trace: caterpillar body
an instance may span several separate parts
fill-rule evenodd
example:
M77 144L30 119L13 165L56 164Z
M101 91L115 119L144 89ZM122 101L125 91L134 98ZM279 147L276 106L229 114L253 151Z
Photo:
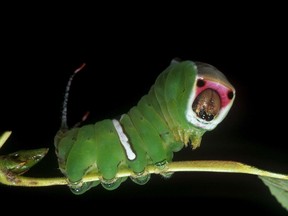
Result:
M142 97L137 104L119 119L105 119L96 123L68 128L66 118L68 93L73 76L82 68L76 70L69 80L66 91L62 114L62 125L55 137L55 146L59 167L68 180L71 191L76 194L81 194L99 184L109 190L114 190L128 178L117 178L116 174L120 168L130 168L135 175L130 177L134 182L143 185L149 181L150 175L145 172L145 167L152 164L163 170L167 164L172 161L174 153L179 151L190 143L194 149L200 146L202 136L207 131L213 130L225 117L229 111L235 98L235 89L226 78L224 74L213 66L209 64L187 60L183 61L172 60L170 65L159 75L147 94ZM82 179L85 175L94 172L101 173L101 179L98 181L82 183ZM163 175L168 177L169 173L163 171Z

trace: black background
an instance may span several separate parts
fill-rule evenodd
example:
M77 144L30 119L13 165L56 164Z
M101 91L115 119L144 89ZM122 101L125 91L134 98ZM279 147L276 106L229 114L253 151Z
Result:
M197 16L192 11L183 18L175 17L173 11L154 10L152 19L151 11L142 10L116 15L110 10L100 16L101 7L94 11L81 15L75 10L67 17L57 18L52 14L42 17L40 12L34 15L28 14L21 16L13 22L9 17L4 17L1 45L1 82L0 131L12 130L12 135L1 150L1 155L19 150L46 147L51 150L40 163L31 169L27 175L42 177L62 176L57 167L57 160L54 153L53 138L60 125L60 115L64 92L67 81L72 72L83 63L87 64L84 70L75 77L70 93L68 112L68 122L70 126L78 122L86 111L91 112L87 123L117 116L127 111L147 92L157 77L169 64L172 58L176 57L210 63L222 71L236 88L236 99L230 113L216 129L204 135L201 148L194 151L188 148L174 155L176 160L212 159L240 161L264 169L288 174L286 138L287 107L286 102L287 44L282 14L278 10L267 7L265 11L257 7L236 12L238 8L230 9L220 20L218 11L204 11ZM113 210L126 212L132 206L136 208L134 214L144 211L149 214L155 211L151 206L164 213L174 209L180 212L184 211L230 215L236 212L243 213L255 212L273 215L283 215L287 213L270 193L268 189L256 176L240 174L202 173L176 173L168 181L155 174L145 186L136 185L127 179L117 190L107 191L99 186L80 196L73 195L66 186L55 186L44 188L27 188L0 186L1 204L10 203L17 207L12 211L21 211L28 206L32 208L36 204L45 211L68 211L73 209L109 212ZM272 20L271 11L277 14ZM207 18L207 13L213 16ZM60 9L57 14L62 14Z

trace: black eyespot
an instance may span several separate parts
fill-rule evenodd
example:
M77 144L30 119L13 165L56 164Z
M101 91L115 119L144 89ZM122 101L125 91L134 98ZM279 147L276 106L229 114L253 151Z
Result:
M234 97L234 93L231 91L229 91L227 95L227 96L230 100Z
M205 81L201 79L198 79L197 82L197 86L199 87L203 87L205 85Z

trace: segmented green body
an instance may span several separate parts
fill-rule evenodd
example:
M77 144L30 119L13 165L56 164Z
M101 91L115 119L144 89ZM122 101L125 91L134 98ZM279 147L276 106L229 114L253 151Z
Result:
M148 94L142 97L139 102L118 120L114 119L106 119L95 123L73 128L69 130L65 128L60 129L55 138L56 151L60 169L69 181L71 190L76 194L81 194L100 183L107 189L112 190L117 188L127 178L115 178L119 168L124 167L131 169L136 175L131 179L138 184L145 184L151 177L144 172L147 165L153 164L163 170L166 164L172 161L174 153L191 143L194 149L200 146L201 138L205 131L213 129L227 114L235 97L235 90L226 79L222 73L212 66L204 63L195 63L191 61L184 61L180 62L172 61L170 66L160 74ZM101 180L90 183L81 183L82 177L91 172L99 172L102 176Z

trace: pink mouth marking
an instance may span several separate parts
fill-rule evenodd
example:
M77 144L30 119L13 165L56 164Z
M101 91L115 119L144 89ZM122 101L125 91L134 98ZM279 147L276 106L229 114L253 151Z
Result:
M232 98L228 98L230 97L228 96L232 90L223 85L219 83L208 80L205 80L205 85L201 87L197 87L196 93L196 97L204 90L209 88L214 90L219 94L221 101L221 107L223 108L227 106L230 102Z

